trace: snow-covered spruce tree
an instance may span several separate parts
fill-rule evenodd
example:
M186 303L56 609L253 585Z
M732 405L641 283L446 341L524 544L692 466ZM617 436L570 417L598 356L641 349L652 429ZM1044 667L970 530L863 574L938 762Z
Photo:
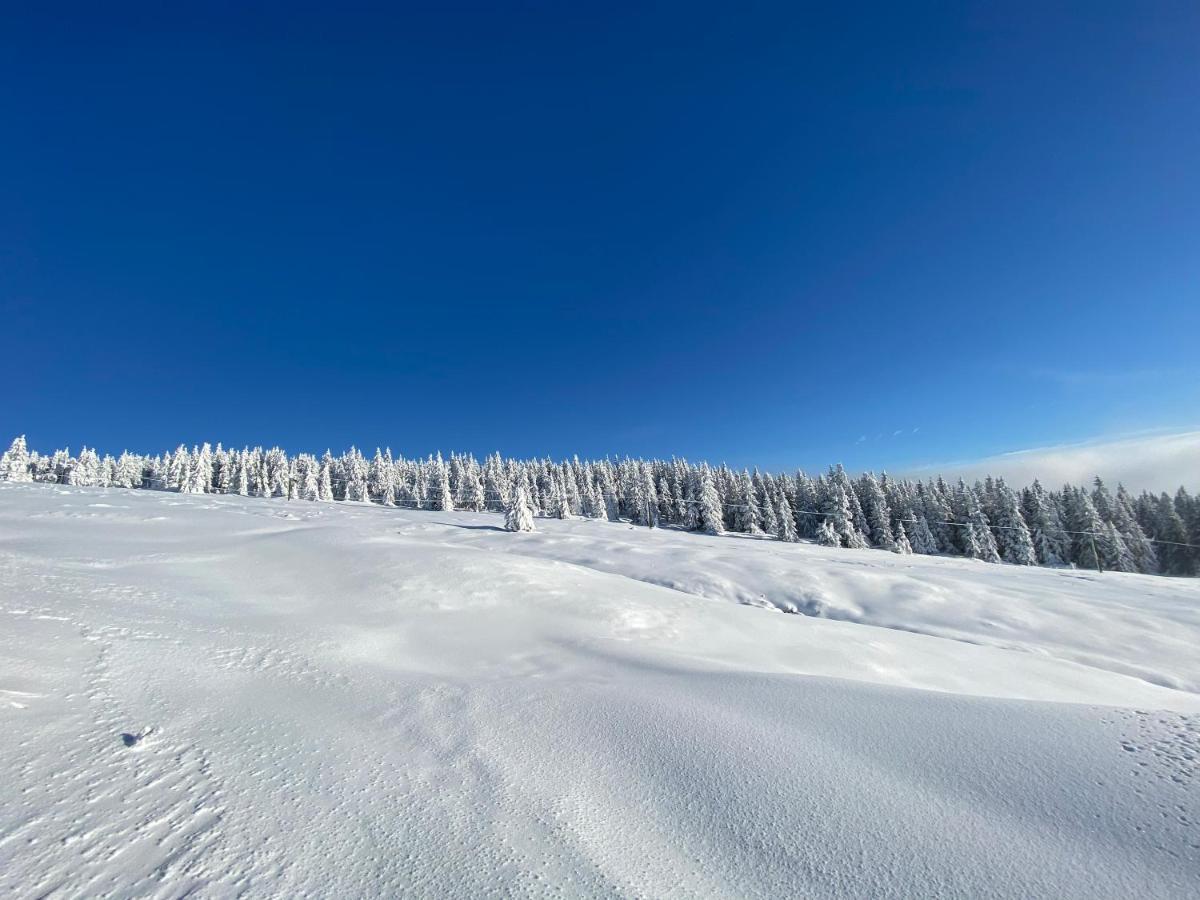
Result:
M777 535L779 530L778 513L778 505L775 501L772 481L761 477L758 482L761 489L761 497L759 501L759 505L761 512L761 523L762 531L769 535Z
M511 488L511 478L503 466L499 454L495 453L488 458L484 471L484 491L487 509L500 510L505 509L507 505Z
M926 520L934 535L941 553L954 554L959 552L959 528L952 523L954 517L951 492L942 478L937 479L918 487L918 495L924 503L924 513Z
M818 509L819 501L815 483L802 471L798 471L796 478L796 501L793 511L797 517L797 529L801 537L814 537L822 518L814 514Z
M550 499L550 509L552 517L562 520L573 518L565 490L564 490L556 473L551 474L552 481Z
M778 502L776 511L778 523L778 530L776 535L779 540L786 542L797 542L799 538L795 525L795 520L791 506L785 491L780 489L778 493Z
M469 511L480 512L486 509L487 505L484 486L481 472L478 466L473 461L464 469L461 499L461 508Z
M593 476L589 480L584 493L585 503L585 517L593 519L607 518L607 507L598 480Z
M831 547L841 547L842 543L842 537L838 532L830 518L824 517L817 529L815 540L821 545Z
M1080 568L1097 570L1102 567L1104 555L1099 548L1107 533L1087 491L1068 485L1063 490L1069 526L1068 530L1072 532L1071 561Z
M828 484L828 492L822 512L826 513L826 520L839 536L842 546L851 549L865 549L869 546L865 537L853 524L853 512L849 493L841 483L831 480Z
M209 443L204 442L193 455L192 466L199 480L200 493L211 493L213 489L213 477L214 465L213 452Z
M1136 517L1132 500L1123 485L1119 484L1112 504L1113 522L1134 558L1139 573L1150 574L1158 571L1158 561L1156 552Z
M233 469L232 490L239 496L249 496L250 490L249 452L248 448L244 448L241 452L237 454L236 463L231 455L231 463Z
M67 483L76 486L96 486L98 481L99 459L95 451L84 446L81 450L78 458L68 474Z
M999 552L990 525L975 488L967 485L960 478L955 494L956 508L961 524L963 547L963 555L990 563L1000 563Z
M995 518L992 524L996 526L996 542L1002 559L1007 562L1019 565L1037 565L1037 559L1032 537L1021 513L1018 501L1012 490L1008 487L1003 478L998 478L993 485L993 507Z
M1154 504L1154 520L1153 533L1155 539L1162 542L1157 549L1162 571L1170 575L1187 575L1194 574L1194 562L1187 547L1182 545L1190 543L1186 524L1178 509L1178 505L1164 491Z
M30 463L30 458L27 448L25 435L20 435L13 440L9 448L0 459L0 479L15 482L29 482L33 480Z
M322 501L333 501L335 498L332 483L332 462L327 451L326 458L321 462L318 485L318 499Z
M1060 566L1068 563L1069 551L1069 542L1062 526L1057 501L1045 491L1037 479L1023 493L1024 518L1031 532L1031 537L1038 562L1045 566Z
M120 456L117 461L113 482L115 487L128 488L140 488L142 484L142 465L139 458L125 451Z
M868 527L867 532L873 545L881 549L894 550L895 539L890 525L891 513L882 489L872 473L868 472L860 478L859 489L864 513Z
M568 510L568 514L574 517L582 514L582 506L574 471L570 465L565 461L559 465L560 485Z
M534 528L533 516L529 506L528 496L524 483L519 483L512 491L505 513L505 530L512 532L532 532Z
M1105 531L1104 538L1100 546L1100 551L1104 559L1105 568L1109 570L1130 573L1139 571L1137 564L1123 537L1112 522L1107 522L1104 526Z
M183 491L190 469L190 457L185 446L181 443L168 459L166 465L165 484L161 487L165 490L174 491Z
M923 514L918 514L910 525L912 531L911 546L913 552L920 554L935 554L939 552L937 542Z
M714 484L712 470L705 464L701 465L700 526L701 530L709 534L719 534L723 532L723 510L722 503Z
M908 538L903 522L898 522L895 530L893 552L900 554L911 554L913 550Z
M116 474L116 462L111 455L106 454L100 461L99 474L97 484L102 487L111 487L115 486Z
M395 506L395 499L394 462L389 448L386 455L377 447L369 468L368 479L369 490L373 499L385 506Z
M183 478L183 482L180 488L180 493L193 494L204 494L204 472L200 454L198 452L190 457L187 470Z
M755 534L761 532L761 515L758 504L757 495L750 478L748 471L744 470L737 479L737 491L735 495L736 508L734 510L734 530L742 533Z
M428 489L428 500L430 508L439 511L453 511L455 507L450 482L448 468L439 451L435 459L430 460L430 475Z
M320 499L320 469L319 464L315 458L309 454L301 454L297 460L297 471L298 493L299 499L310 502L314 502Z

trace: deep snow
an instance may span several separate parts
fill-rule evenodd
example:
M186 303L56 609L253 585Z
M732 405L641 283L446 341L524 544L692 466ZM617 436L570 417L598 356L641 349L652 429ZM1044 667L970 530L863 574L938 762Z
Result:
M573 895L682 896L1196 896L1200 891L1200 832L1196 777L1200 747L1200 585L1194 580L1032 569L634 528L610 522L538 520L538 534L505 534L496 514L413 512L365 506L0 483L0 892L21 896L176 896ZM780 607L828 616L779 614Z

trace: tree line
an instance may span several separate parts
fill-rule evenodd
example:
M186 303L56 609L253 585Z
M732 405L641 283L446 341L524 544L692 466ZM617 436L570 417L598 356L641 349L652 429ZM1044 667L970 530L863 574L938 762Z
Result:
M681 460L609 459L597 460L503 459L497 452L480 461L469 453L410 460L378 448L370 460L354 447L340 455L287 454L279 447L232 449L207 444L152 456L124 452L115 458L85 447L75 456L67 448L45 455L28 449L21 435L0 458L0 480L285 498L290 500L367 502L429 510L509 511L519 495L533 515L623 520L651 527L663 525L713 534L728 532L773 537L786 542L809 540L833 547L876 548L897 553L943 554L1020 565L1064 566L1151 574L1194 575L1200 570L1200 501L1181 486L1174 496L1144 492L1134 497L1121 484L1112 492L1098 476L1090 487L1070 485L1048 490L1036 480L1025 488L1012 488L1001 478L987 477L977 482L897 479L868 472L853 478L838 464L814 478L803 472L773 474Z

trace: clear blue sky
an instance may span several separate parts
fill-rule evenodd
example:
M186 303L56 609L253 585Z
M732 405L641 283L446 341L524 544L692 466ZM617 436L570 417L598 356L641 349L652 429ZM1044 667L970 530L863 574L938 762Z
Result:
M387 446L410 455L442 448L513 454L676 454L742 464L893 468L1148 427L1197 425L1200 405L1200 4L1037 3L805 7L801 4L466 5L228 4L9 5L0 37L0 427L28 433L32 445L151 450L209 438L235 445L277 442L292 450Z

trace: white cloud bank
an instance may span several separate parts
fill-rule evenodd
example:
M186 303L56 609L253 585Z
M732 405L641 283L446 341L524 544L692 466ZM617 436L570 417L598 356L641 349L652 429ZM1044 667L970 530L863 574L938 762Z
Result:
M909 476L922 478L938 474L949 477L971 480L990 474L1003 477L1014 486L1025 486L1036 478L1049 487L1057 487L1066 482L1077 484L1089 483L1098 474L1113 488L1119 482L1135 493L1144 490L1173 492L1182 484L1191 492L1200 488L1200 430L1180 433L1146 435L1032 449L1001 454L971 462L921 467L907 471Z

